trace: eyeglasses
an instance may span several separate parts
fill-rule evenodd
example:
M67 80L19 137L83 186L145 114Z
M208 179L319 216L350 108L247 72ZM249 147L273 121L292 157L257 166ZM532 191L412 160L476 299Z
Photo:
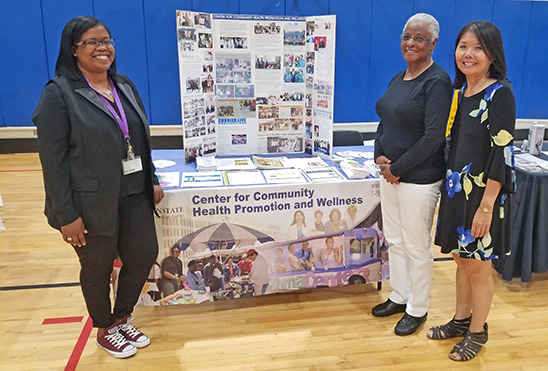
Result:
M412 38L416 43L420 43L418 44L425 42L427 39L425 37L421 36L413 37L409 35L403 35L402 34L401 39L403 42L407 42L411 40Z
M181 252L179 250L175 250L171 252L173 253L177 253L177 254Z
M111 38L111 39L100 40L102 41L92 39L81 42L75 44L75 46L79 46L82 45L91 50L91 49L95 49L99 47L100 46L108 47L109 46L114 46L115 44L115 39Z

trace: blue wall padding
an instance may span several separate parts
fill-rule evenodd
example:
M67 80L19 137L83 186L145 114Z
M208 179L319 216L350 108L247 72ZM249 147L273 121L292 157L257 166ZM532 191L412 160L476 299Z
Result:
M374 108L376 100L383 94L391 77L407 66L401 55L399 38L405 22L413 13L424 12L434 15L440 23L440 34L433 58L453 76L454 72L453 54L456 34L465 24L473 20L482 19L494 22L502 31L508 67L508 77L513 82L519 118L548 118L548 90L542 86L548 79L548 54L546 50L548 30L548 1L498 0L215 0L27 0L23 2L11 1L0 1L0 57L5 67L0 77L0 126L32 126L30 118L45 83L53 77L62 28L68 20L79 15L95 16L107 24L116 40L116 52L119 71L129 76L136 84L147 109L151 125L181 124L180 92L175 21L175 9L217 13L308 16L335 14L337 18L335 100L334 122L352 122L379 121Z

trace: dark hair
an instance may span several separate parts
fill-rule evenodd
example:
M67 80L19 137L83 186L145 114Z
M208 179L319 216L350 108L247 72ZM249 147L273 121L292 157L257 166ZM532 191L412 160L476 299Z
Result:
M488 72L488 77L496 79L506 79L506 65L501 33L499 29L493 24L487 21L482 20L471 22L462 28L457 37L455 45L455 51L464 33L469 31L474 33L487 56L492 59ZM455 78L453 84L456 89L461 88L466 80L466 76L460 71L455 60Z
M173 249L178 249L179 251L181 250L179 245L176 244L172 246L170 251L172 252L175 250Z
M190 268L193 266L196 266L197 268L198 264L196 260L192 260L188 262L187 267Z
M56 64L55 71L56 77L63 76L69 77L73 79L79 79L82 75L77 65L77 61L74 55L74 47L76 43L80 42L81 37L88 29L100 26L104 27L111 38L111 34L107 26L98 19L88 16L80 16L70 20L65 26L62 32L59 53ZM109 69L109 74L114 74L116 71L116 61L115 58Z

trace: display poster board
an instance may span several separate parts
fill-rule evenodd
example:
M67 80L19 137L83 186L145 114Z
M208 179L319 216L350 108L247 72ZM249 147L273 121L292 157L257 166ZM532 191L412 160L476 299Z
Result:
M192 162L197 156L214 155L242 155L304 152L329 157L332 153L332 145L335 42L335 15L311 17L245 15L215 14L176 10L176 19L185 161Z
M380 208L380 192L378 178L327 183L283 184L255 187L250 186L180 189L166 192L165 197L157 208L160 217L158 228L161 244L158 265L162 265L164 259L169 258L173 245L181 250L179 258L183 263L183 274L190 280L188 263L194 259L200 264L199 275L205 283L201 290L191 289L190 284L154 302L147 300L149 305L168 305L200 302L206 300L227 299L326 286L333 286L380 281L389 278ZM257 250L258 256L254 263L255 271L251 271L245 254L251 249Z

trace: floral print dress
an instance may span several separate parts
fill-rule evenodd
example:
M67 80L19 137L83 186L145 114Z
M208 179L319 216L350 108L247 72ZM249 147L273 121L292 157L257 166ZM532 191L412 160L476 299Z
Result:
M451 130L451 141L447 163L446 177L442 186L442 194L435 243L440 246L443 253L456 253L462 258L471 258L481 260L497 259L504 254L509 254L510 232L510 206L508 195L515 191L513 140L516 113L515 102L512 89L507 80L499 80L477 94L470 97L463 97L462 89L454 124ZM484 237L476 239L471 234L472 221L476 212L479 207L486 187L487 179L491 179L501 183L501 189L494 205L490 230Z

